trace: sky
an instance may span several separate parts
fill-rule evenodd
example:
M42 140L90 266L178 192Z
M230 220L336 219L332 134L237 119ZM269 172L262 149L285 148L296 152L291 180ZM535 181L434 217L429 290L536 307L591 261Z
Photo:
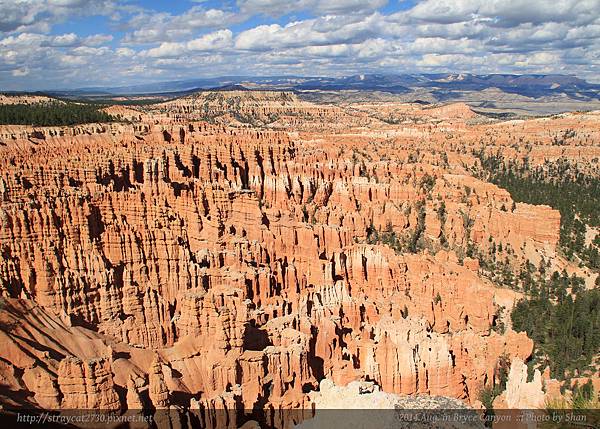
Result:
M0 0L0 90L35 90L127 85L220 76L343 76L365 73L393 74L446 72L487 74L491 73L542 74L554 73L576 75L592 82L600 82L600 0L231 0L227 1L195 0L179 1L155 0Z

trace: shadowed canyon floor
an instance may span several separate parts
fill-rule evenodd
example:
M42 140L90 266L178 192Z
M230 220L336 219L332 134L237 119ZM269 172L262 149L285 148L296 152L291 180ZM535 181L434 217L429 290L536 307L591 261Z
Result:
M597 176L600 153L600 113L594 112L503 122L480 116L463 104L428 106L390 102L329 105L299 101L293 93L240 91L205 92L155 105L107 108L123 122L65 127L0 126L0 338L0 400L5 407L125 410L154 409L198 410L205 425L236 427L252 419L264 426L285 427L303 419L285 411L312 409L321 380L342 386L354 381L373 382L386 394L445 396L482 409L481 392L495 384L503 364L509 368L507 390L496 398L498 407L539 408L560 385L539 367L532 380L523 362L531 358L535 345L525 332L513 331L509 312L525 292L500 284L489 258L515 273L527 263L582 277L585 288L594 288L598 272L560 251L561 212L548 206L514 201L509 192L485 180L481 170L483 157L492 155L537 167L561 159L574 163L589 175Z

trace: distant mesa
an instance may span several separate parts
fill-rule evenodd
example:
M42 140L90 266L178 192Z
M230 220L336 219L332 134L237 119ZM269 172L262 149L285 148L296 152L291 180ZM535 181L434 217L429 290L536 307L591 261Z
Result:
M346 91L359 91L364 99L377 99L383 96L407 102L432 103L464 102L470 105L479 106L485 102L501 104L489 108L491 113L499 113L492 109L512 108L528 114L551 114L575 110L592 110L600 108L600 86L570 75L540 74L523 75L497 74L482 75L463 73L459 74L445 73L430 74L361 74L343 77L293 76L252 77L244 76L230 76L155 83L117 87L101 87L54 91L47 92L55 96L82 99L103 99L120 96L152 96L164 99L185 96L201 91L247 91L251 90L292 91L305 99L318 102L330 102Z
M251 90L242 85L236 84L227 84L229 85L225 85L218 87L209 89L208 91L249 91Z

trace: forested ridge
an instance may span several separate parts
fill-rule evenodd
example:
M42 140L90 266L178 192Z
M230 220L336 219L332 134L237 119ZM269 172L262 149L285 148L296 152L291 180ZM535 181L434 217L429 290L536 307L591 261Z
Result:
M571 286L569 279L554 277L548 282L544 282L540 289L539 293L517 303L511 314L513 329L517 331L526 331L529 337L533 339L538 350L533 363L539 363L541 367L550 366L551 374L558 379L564 378L566 374L573 374L574 370L585 371L589 366L593 358L600 350L600 289L580 290L574 296L565 292Z
M10 104L0 105L0 124L44 126L61 126L100 122L110 122L118 120L100 109L106 106L94 104L87 104L68 102L52 101L50 102L27 104Z
M595 237L592 243L586 246L585 242L586 224L593 227L600 227L600 178L586 174L576 165L565 159L560 159L555 162L548 162L540 166L530 166L527 157L521 164L498 155L486 155L481 151L476 154L480 159L485 179L507 190L515 201L533 204L543 204L548 205L560 211L561 216L560 247L569 259L580 258L585 265L593 269L600 269L600 235Z
M515 331L524 331L535 341L536 351L530 365L550 366L552 376L561 379L589 369L593 359L600 351L600 291L597 279L595 289L585 290L583 279L574 275L568 276L566 272L548 272L544 263L538 268L527 264L516 277L523 291L529 296L517 303L510 315ZM566 257L594 270L600 269L600 235L595 237L589 245L585 243L586 225L600 227L600 180L595 176L585 173L575 165L564 159L534 167L530 166L526 158L521 164L498 155L486 155L482 152L477 152L483 170L479 172L482 178L507 190L515 201L533 204L546 204L561 212L560 249Z

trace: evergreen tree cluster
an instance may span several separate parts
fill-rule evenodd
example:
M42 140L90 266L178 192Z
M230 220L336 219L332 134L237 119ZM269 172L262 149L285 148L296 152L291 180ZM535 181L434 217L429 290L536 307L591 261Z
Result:
M495 415L493 407L493 400L506 389L510 367L510 358L505 354L504 354L498 358L494 372L494 376L489 386L484 387L480 392L479 398L485 408L486 421L492 421L489 419Z
M511 313L513 328L517 331L525 331L529 337L533 339L538 349L544 356L545 362L541 362L543 367L549 364L553 378L564 379L566 371L585 370L594 356L600 352L600 290L596 289L582 291L573 298L571 294L566 294L554 304L549 298L549 290L545 289L540 296L518 302Z
M394 249L396 253L417 253L422 250L425 246L423 234L425 230L425 222L426 214L424 201L421 200L416 203L417 213L417 224L412 232L399 236L393 229L391 223L388 223L384 231L378 231L372 223L367 229L367 243L372 244L384 244Z
M586 290L583 279L574 275L570 276L565 271L548 273L549 266L542 262L538 268L527 262L516 276L509 275L508 263L500 264L506 273L500 276L510 286L525 292L529 296L516 304L511 313L513 329L526 332L528 336L534 340L536 348L535 358L542 368L548 365L553 377L561 379L587 369L595 356L600 352L600 288ZM600 270L600 235L589 244L585 243L586 225L600 227L600 180L597 176L584 173L577 165L566 159L562 159L539 166L530 166L527 159L522 162L504 159L501 155L487 155L482 151L475 154L480 159L482 168L481 177L507 190L515 201L533 204L545 204L561 211L560 248L569 259L579 258L583 264L594 270ZM497 262L491 257L492 265L497 267Z
M97 105L53 101L53 102L30 104L14 104L0 105L0 124L44 126L63 126L87 123L112 122L118 119L100 110L105 106Z
M600 227L600 179L583 172L569 160L563 159L535 167L530 166L526 158L523 163L505 159L499 155L487 155L480 152L476 154L479 158L487 180L507 190L515 201L533 204L546 204L560 211L561 215L560 246L567 257L571 259L576 255L588 267L596 270L600 269L600 237L596 237L593 243L585 245L586 224L593 227Z

